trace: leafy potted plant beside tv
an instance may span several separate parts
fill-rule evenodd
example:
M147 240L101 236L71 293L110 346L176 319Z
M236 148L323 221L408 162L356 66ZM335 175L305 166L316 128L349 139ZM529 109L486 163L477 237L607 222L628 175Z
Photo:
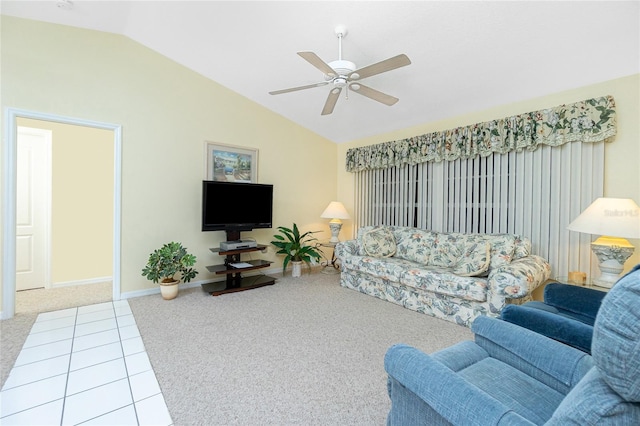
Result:
M189 282L199 273L193 267L196 261L196 257L188 252L179 242L171 242L165 244L160 248L150 254L146 265L142 271L142 275L155 283L159 283L163 299L170 300L176 297L178 292L178 285L180 281ZM180 279L175 278L176 273L180 273Z
M308 243L318 240L311 235L318 231L310 231L300 234L299 230L295 222L292 229L283 226L278 227L280 234L274 235L275 240L270 243L279 249L276 253L285 255L283 262L283 276L290 261L292 264L292 277L301 277L301 266L302 262L306 263L309 268L311 260L319 261L322 255L317 249Z

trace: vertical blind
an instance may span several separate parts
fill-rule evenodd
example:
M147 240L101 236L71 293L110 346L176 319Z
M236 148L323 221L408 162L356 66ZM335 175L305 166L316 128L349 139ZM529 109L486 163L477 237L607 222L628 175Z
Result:
M482 233L513 233L528 237L532 243L532 252L548 260L552 267L552 277L566 276L572 270L595 272L591 270L590 236L567 231L566 226L594 200L603 195L604 167L604 142L591 143L569 143L556 147L543 145L534 151L525 150L468 159L400 165L383 169L364 170L354 173L355 187L355 229L369 225L409 226L441 232Z

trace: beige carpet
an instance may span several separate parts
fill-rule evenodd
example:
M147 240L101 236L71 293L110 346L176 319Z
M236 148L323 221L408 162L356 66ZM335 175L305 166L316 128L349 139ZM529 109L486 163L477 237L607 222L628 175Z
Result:
M213 297L196 288L181 291L176 300L164 301L159 294L129 299L139 329L175 425L384 425L389 408L383 359L388 346L402 342L432 352L473 336L466 328L405 309L401 307L339 286L339 276L316 273L297 279L280 277L275 285L249 291ZM12 319L0 321L3 384L39 311L66 308L110 300L112 296L86 288L88 294L74 301L45 294L37 304L40 308L27 308ZM56 299L55 307L45 304ZM69 293L79 296L80 289Z
M128 299L175 425L384 425L389 406L383 360L387 347L402 342L432 352L473 336L467 328L405 309L399 306L339 286L339 276L315 273L298 279L280 277L276 285L248 291L213 297L196 288L182 291L176 299L166 302L158 295Z
M53 311L105 302L112 300L112 282L64 287L52 289L36 289L16 292L16 315L11 319L0 321L0 383L4 384L34 322L39 313Z

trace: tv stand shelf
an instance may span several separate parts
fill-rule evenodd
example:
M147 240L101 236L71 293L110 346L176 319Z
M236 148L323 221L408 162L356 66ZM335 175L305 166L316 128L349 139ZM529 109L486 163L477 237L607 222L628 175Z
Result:
M211 251L222 256L226 256L224 264L206 266L209 271L218 275L226 275L226 280L217 282L202 284L202 288L213 296L216 296L227 293L248 290L274 284L276 279L265 275L261 275L246 277L242 277L242 272L252 271L268 267L273 262L265 260L253 260L241 261L240 258L242 253L258 251L264 251L268 246L259 244L255 247L227 251L223 251L218 248L210 248ZM251 266L237 268L230 265L239 262L250 264Z
M224 251L219 248L210 248L210 251L217 254L224 255L232 255L256 251L263 251L267 249L267 245L258 244L257 247L239 249L235 250L228 250L230 251L224 250Z
M271 262L263 260L250 260L246 261L243 261L243 263L247 263L253 265L250 267L238 267L228 266L224 264L207 266L207 268L209 271L218 275L221 274L230 274L244 272L264 268L270 266Z

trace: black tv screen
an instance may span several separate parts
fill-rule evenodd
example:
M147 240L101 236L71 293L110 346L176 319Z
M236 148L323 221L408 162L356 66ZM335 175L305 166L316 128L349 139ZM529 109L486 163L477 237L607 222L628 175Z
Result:
M203 181L202 194L202 231L247 231L257 228L272 228L273 189L273 185L249 183L238 183L219 181Z

